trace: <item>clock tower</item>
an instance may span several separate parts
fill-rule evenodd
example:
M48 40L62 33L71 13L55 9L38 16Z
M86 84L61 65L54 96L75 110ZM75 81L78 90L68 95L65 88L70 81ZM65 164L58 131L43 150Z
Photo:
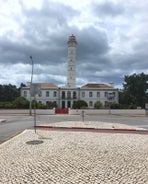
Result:
M70 35L67 43L68 45L68 57L67 72L67 87L71 88L76 87L76 81L75 74L76 76L75 72L76 73L75 69L76 55L76 46L77 44L75 36L72 33L71 37Z

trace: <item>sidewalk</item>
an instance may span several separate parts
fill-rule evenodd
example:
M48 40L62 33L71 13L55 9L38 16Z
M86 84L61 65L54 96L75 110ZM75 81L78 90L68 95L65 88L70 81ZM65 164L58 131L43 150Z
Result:
M36 134L33 130L25 130L23 133L0 146L0 184L30 184L34 183L51 184L114 184L121 184L148 184L148 135L119 134L95 133L89 132L55 131L37 130ZM104 123L100 122L61 122L59 123L54 123L54 126L69 126L105 128L132 128L121 124Z

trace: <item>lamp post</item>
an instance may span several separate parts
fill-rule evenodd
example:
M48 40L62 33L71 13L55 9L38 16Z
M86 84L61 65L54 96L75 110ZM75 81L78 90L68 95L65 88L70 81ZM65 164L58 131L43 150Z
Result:
M31 78L30 85L30 89L31 91L31 86L33 81L33 74L34 64L32 56L30 56L30 59L32 63L32 67ZM32 115L32 103L31 96L31 92L30 93L30 101L29 110L29 114Z

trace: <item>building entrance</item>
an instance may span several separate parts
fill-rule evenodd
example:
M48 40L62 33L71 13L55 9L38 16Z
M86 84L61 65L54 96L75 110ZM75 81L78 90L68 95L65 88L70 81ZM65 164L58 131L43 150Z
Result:
M65 101L62 101L62 109L66 108L65 107Z

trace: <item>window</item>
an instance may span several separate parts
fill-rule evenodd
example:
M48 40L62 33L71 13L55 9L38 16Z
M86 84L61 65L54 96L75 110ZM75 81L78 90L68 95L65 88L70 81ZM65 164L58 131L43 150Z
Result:
M57 96L57 92L55 90L53 96L56 97Z
M91 92L89 92L89 97L93 97L93 93Z
M46 91L46 97L49 97L49 91Z
M100 97L100 92L97 92L97 97Z
M85 92L82 92L82 97L85 97Z
M22 96L27 97L27 91L24 91L24 95Z
M65 99L65 91L62 91L62 99Z
M50 103L49 101L46 101L46 102L47 107Z
M108 92L104 92L104 96L107 97L108 96Z
M93 102L91 100L89 103L89 107L92 107L93 106Z
M74 91L73 94L73 98L76 99L76 91Z
M38 95L40 98L42 95L42 91L40 91Z

